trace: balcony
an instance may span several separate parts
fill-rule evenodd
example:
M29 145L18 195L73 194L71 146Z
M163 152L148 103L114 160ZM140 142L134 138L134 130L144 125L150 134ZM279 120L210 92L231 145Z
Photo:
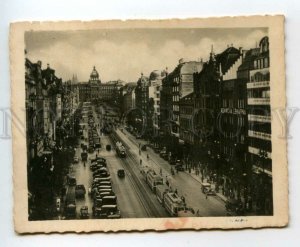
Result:
M254 154L258 156L261 150L261 149L255 147L249 146L248 147L248 152ZM268 159L272 159L272 153L267 151L266 150L267 157Z
M249 114L248 117L248 121L257 122L270 123L271 121L271 116L259 115Z
M270 87L270 82L268 81L261 81L257 82L248 82L247 85L247 89L259 88Z
M251 130L248 130L248 136L251 137L260 139L264 140L271 141L271 134L267 133L259 132Z
M248 98L248 105L270 105L270 98Z

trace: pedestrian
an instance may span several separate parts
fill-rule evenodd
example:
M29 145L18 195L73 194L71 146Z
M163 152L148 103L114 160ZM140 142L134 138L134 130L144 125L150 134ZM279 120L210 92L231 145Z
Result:
M147 160L149 160L149 154L147 154Z
M208 196L206 192L206 199L208 199Z
M140 165L142 165L142 159L140 159Z
M176 188L174 192L175 192L176 195L178 193L177 188Z
M198 209L196 213L196 216L200 216L199 209Z

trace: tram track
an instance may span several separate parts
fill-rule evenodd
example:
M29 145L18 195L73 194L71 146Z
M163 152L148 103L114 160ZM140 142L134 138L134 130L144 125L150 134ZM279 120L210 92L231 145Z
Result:
M136 167L132 167L134 166L132 165L136 163L136 160L130 152L129 149L130 149L128 145L121 140L115 133L110 134L110 136L112 142L114 147L115 147L115 143L118 141L122 141L123 144L127 151L127 157L122 159L122 165L124 169L127 173L130 181L132 185L132 187L136 193L139 199L141 204L145 210L149 218L150 217L166 217L166 215L161 212L157 207L153 201L153 200L149 195L149 189L145 187L147 186L147 185L141 181L136 173Z

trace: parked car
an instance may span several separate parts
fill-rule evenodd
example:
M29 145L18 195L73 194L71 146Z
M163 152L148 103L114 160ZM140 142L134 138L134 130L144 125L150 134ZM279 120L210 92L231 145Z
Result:
M202 193L206 194L207 195L216 195L215 189L213 188L212 187L210 183L202 183L202 187L201 190L202 188Z
M85 186L81 184L77 185L76 184L75 190L75 194L76 198L80 198L85 196L86 192Z
M175 169L178 171L184 171L184 166L181 164L177 164L176 166L175 164Z
M67 180L68 185L71 186L75 186L76 184L76 178L74 176L68 175Z
M80 218L83 219L88 219L89 218L88 207L89 206L82 206L80 210Z
M117 172L118 177L120 178L124 178L125 177L125 173L124 169L119 169Z
M111 219L116 218L116 219L121 217L121 215L120 211L117 206L118 205L104 205L99 208L96 208L95 211L94 215L98 218L104 218Z

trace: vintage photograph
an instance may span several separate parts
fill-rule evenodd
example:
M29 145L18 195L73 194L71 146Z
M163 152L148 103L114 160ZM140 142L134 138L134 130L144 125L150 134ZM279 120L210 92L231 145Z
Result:
M274 174L279 153L274 152L274 134L278 132L273 125L273 101L276 107L285 106L284 77L284 64L274 59L283 46L271 49L274 36L269 19L265 17L268 21L253 25L198 25L169 25L155 26L139 25L116 26L95 25L91 28L34 28L28 22L23 34L24 45L19 58L23 65L23 80L17 81L19 87L22 83L25 117L24 176L26 197L22 210L28 222L71 222L105 222L114 224L125 219L143 219L144 229L148 229L146 219L168 219L164 224L164 229L180 228L171 220L176 218L180 222L193 217L193 222L214 218L214 225L218 228L218 218L232 222L241 220L246 222L251 218L275 217ZM281 139L277 146L283 153L281 169L286 169L285 140ZM271 64L278 62L282 77L276 76ZM285 170L277 178L286 183ZM281 198L286 200L286 188L283 184ZM284 219L286 208L280 207Z

